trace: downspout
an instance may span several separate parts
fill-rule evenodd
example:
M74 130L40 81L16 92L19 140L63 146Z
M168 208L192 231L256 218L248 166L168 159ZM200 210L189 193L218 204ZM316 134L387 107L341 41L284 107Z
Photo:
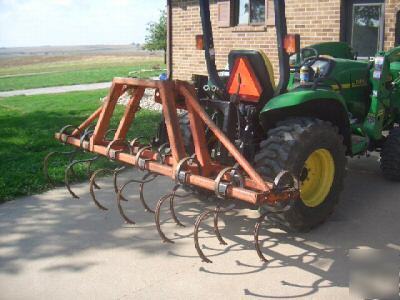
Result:
M173 78L173 61L172 32L172 0L167 0L167 76L168 80L172 80Z
M275 18L275 23L277 39L278 54L279 62L279 75L280 73L279 81L275 94L276 96L287 92L287 88L289 80L290 74L289 56L286 52L284 48L284 41L287 34L287 26L285 14L285 0L274 0Z
M209 0L200 0L200 13L202 26L204 43L205 53L205 58L210 81L213 85L217 87L218 90L225 94L225 88L223 83L221 79L218 74L215 59L216 58L214 46L212 27L211 23L210 14L210 4Z

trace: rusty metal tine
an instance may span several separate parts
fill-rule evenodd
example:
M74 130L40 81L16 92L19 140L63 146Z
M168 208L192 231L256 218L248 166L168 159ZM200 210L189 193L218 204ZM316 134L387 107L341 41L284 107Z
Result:
M106 169L100 169L94 172L93 173L90 179L90 181L89 188L91 197L93 201L99 209L106 211L109 209L107 208L100 203L97 199L94 191L95 181L96 177L100 174L114 173L112 172L115 172L111 169L104 168Z
M227 244L222 237L219 230L218 224L219 218L220 208L221 207L217 206L214 213L214 233L216 234L217 238L219 241L221 245L227 245Z
M124 166L122 166L122 167L114 169L113 174L113 180L114 190L117 195L119 193L118 182L117 178L120 173L127 168ZM129 201L126 198L121 195L121 200L125 201Z
M204 262L211 263L212 263L212 261L206 257L200 247L198 238L198 234L201 222L207 219L212 214L214 214L214 232L221 245L227 245L227 244L222 237L218 226L219 216L221 213L225 213L234 209L235 205L233 204L225 208L221 208L221 207L218 203L216 207L214 210L211 210L207 209L202 213L200 214L196 220L195 224L194 235L195 245L197 252Z
M160 218L160 212L162 205L166 200L171 198L174 194L174 192L162 196L158 201L157 204L155 211L155 221L157 230L163 242L173 243L175 242L168 238L167 238L161 229Z
M185 225L180 222L176 215L174 207L174 200L177 195L176 196L176 192L177 191L173 192L173 196L170 199L170 211L173 219L177 225L181 227L185 227Z
M133 220L128 217L127 216L124 211L122 207L121 202L123 197L122 196L122 192L126 185L127 185L131 182L129 182L124 185L123 185L121 189L119 189L117 196L117 203L119 212L121 216L125 221L126 223L134 225L136 223Z
M132 219L127 216L122 207L121 202L123 199L122 193L125 188L130 184L133 183L137 183L142 184L147 183L153 180L154 180L155 177L148 180L143 180L143 179L148 177L148 174L146 174L141 180L137 180L133 179L128 181L123 185L119 189L117 195L117 203L119 212L121 216L127 223L131 224L135 224L135 223ZM150 209L149 208L142 198L141 199L142 205L144 202L144 207L148 209Z
M91 168L93 161L89 161L88 164L87 170L87 174L88 178L92 178L91 177L93 173L93 170L92 172ZM97 189L101 189L99 185L94 181L93 184L93 186Z
M206 257L200 247L199 242L198 235L199 229L201 222L209 217L213 212L213 211L206 210L200 214L196 220L194 230L194 237L195 247L199 256L202 260L204 262L208 263L212 263L212 261Z
M72 190L70 186L69 179L71 170L73 170L73 166L75 165L77 161L73 161L75 162L70 163L65 170L64 177L64 183L68 191L73 198L78 199L79 199L79 195L78 197Z
M258 255L262 262L267 263L269 262L262 253L259 241L259 233L261 226L264 221L266 217L267 213L264 213L259 217L257 222L256 223L254 231L254 241L256 250Z
M145 211L151 213L155 213L155 211L150 208L145 201L144 196L144 183L140 183L139 193L140 201L145 209Z
M174 193L174 195L170 200L170 209L172 217L176 224L181 227L186 227L185 225L181 223L179 219L177 217L174 206L175 200L174 202L175 198L186 198L194 194L192 193L194 192L187 192L186 194L180 195L176 193Z
M72 191L69 180L71 170L73 170L73 168L76 164L83 163L90 163L100 158L100 155L96 155L95 157L89 159L75 160L69 164L65 170L65 174L64 179L66 187L69 192L73 198L79 199L79 196L78 196Z
M55 186L55 184L54 180L50 177L48 169L49 163L50 158L51 158L56 155L70 156L69 157L69 164L73 159L76 154L77 154L78 150L79 149L74 149L74 150L66 152L55 151L53 152L48 153L44 159L43 164L43 169L44 175L45 177L52 186Z
M142 179L142 183L140 183L140 187L139 192L140 201L145 209L146 212L153 213L154 215L155 211L150 208L147 204L144 197L144 184L152 181L159 176L157 174L151 173L150 172L145 175L144 175ZM152 178L148 179L146 179L150 176L154 176Z

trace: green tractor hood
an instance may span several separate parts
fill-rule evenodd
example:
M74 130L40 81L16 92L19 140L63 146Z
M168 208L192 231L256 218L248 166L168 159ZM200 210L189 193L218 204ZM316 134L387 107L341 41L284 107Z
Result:
M347 111L347 107L344 98L338 93L332 90L319 88L317 89L305 88L299 88L278 96L272 99L265 105L261 111L261 114L274 110L291 107L297 106L311 101L323 101L327 103L327 105L332 104L333 102L341 104L343 108Z

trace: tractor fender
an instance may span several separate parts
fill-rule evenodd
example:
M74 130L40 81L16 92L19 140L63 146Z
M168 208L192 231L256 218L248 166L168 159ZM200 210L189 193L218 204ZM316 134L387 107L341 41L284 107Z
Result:
M302 90L289 92L273 98L264 106L260 113L260 124L266 133L270 129L276 126L277 122L290 117L310 117L319 119L330 122L339 129L339 133L343 136L345 145L347 149L347 154L351 155L351 130L348 115L347 105L343 97L338 93L333 91L320 89L314 90Z

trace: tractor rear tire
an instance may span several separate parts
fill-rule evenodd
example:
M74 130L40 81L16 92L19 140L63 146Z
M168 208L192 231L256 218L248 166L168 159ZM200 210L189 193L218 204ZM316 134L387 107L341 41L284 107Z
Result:
M385 142L381 154L381 169L385 178L392 181L400 181L400 128L395 128L390 131L390 133Z
M181 130L182 137L185 148L186 151L189 156L193 154L195 150L194 151L194 146L193 139L190 126L190 122L188 112L185 112L178 116L179 126Z
M343 137L338 133L338 129L328 122L311 118L293 118L278 122L277 127L268 131L268 138L260 143L260 149L255 158L256 170L267 180L273 181L276 176L282 171L289 171L300 180L300 199L294 199L289 202L286 210L271 217L290 230L298 232L308 231L323 223L332 213L339 200L340 194L343 188L343 182L345 175L346 164L345 147L343 143ZM266 207L260 207L261 212L265 211Z
M191 130L190 127L189 117L187 112L181 113L183 114L178 115L178 122L183 141L184 145L186 151L189 156L193 154L194 152L194 148ZM161 145L169 142L168 135L165 123L163 122L159 125L164 127L164 130L165 134L160 137L160 141L159 142Z

